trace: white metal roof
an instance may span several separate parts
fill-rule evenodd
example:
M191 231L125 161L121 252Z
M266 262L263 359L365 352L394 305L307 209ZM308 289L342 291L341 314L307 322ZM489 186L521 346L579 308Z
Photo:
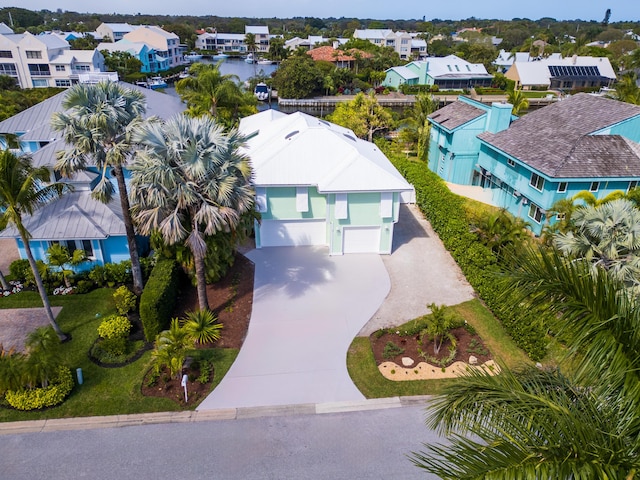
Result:
M550 85L550 77L549 66L593 66L598 67L600 75L614 80L616 76L608 57L574 56L574 57L560 58L555 57L534 61L514 62L511 68L516 68L522 85Z
M399 66L395 67L392 67L387 70L387 72L392 71L396 72L401 77L406 80L419 78L418 74L412 70L404 66Z
M300 112L287 115L270 113L266 111L240 120L240 131L246 135L255 134L247 142L246 152L251 159L255 184L259 186L317 186L319 192L398 191L411 191L412 187L393 166L382 152L373 144L358 138L348 129Z

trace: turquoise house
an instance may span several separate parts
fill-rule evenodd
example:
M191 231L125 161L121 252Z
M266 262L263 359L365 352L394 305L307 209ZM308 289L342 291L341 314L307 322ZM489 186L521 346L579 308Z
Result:
M124 52L128 53L133 57L139 60L142 64L140 72L144 73L156 73L165 71L170 68L169 59L161 56L157 54L155 49L149 44L141 42L133 42L126 39L122 39L114 43L103 42L98 45L97 49L101 51L105 50L109 52Z
M510 115L510 104L494 104L490 107L479 104L464 97L430 115L431 131L429 151L429 168L447 181L455 184L479 187L493 205L506 209L511 213L526 220L535 234L540 234L545 222L554 223L557 218L549 218L547 213L556 201L572 197L580 191L590 191L599 199L617 190L627 192L638 185L640 178L640 107L622 102L587 94L577 94L516 119Z
M430 57L425 60L411 62L403 66L392 67L386 70L386 76L381 86L399 88L402 84L413 85L436 85L441 89L470 89L477 86L490 86L493 78L487 71L483 64L473 64L454 55L443 57Z
M315 245L328 247L330 255L354 253L391 253L394 227L398 219L400 202L412 199L413 189L376 146L355 136L351 130L299 112L288 115L274 110L267 110L241 120L240 131L248 137L246 152L250 158L253 169L257 208L261 214L261 221L255 224L256 247L293 246Z
M100 172L90 164L87 169L78 173L72 178L64 180L54 168L57 152L67 147L59 132L53 130L49 121L53 113L64 109L62 104L68 92L66 90L0 123L0 144L2 148L11 147L18 153L29 154L35 167L47 167L51 173L51 181L60 180L70 183L74 187L74 191L36 210L33 215L24 217L23 221L31 236L30 245L36 260L47 261L46 252L53 243L60 243L70 250L83 249L90 260L76 268L80 270L107 263L116 263L130 258L116 182L110 172L106 172L116 191L113 201L106 205L91 198L91 189L100 179ZM144 93L147 103L147 116L155 115L166 119L185 110L179 98L132 85L126 84L127 88ZM8 228L0 232L0 238L15 238L21 258L26 258L24 246L16 229ZM138 237L138 243L142 248L149 243L145 237Z

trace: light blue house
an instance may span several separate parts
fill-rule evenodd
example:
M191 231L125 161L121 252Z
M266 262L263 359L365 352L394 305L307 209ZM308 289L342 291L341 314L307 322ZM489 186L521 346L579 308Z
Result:
M625 192L637 186L640 179L640 107L626 103L586 94L578 94L511 121L510 104L494 104L490 107L479 104L464 97L430 115L432 125L429 152L429 168L447 181L455 184L476 186L482 189L492 203L529 222L534 233L540 234L545 221L552 223L557 219L547 217L547 212L557 200L573 197L579 191L590 191L599 199L617 190Z
M257 197L256 203L262 219L255 227L256 247L312 245L326 246L332 256L353 253L391 253L394 227L398 219L400 201L412 199L413 189L379 149L372 143L357 138L351 130L299 112L288 115L274 110L266 111L241 119L240 132L248 136L246 151L251 160Z
M101 51L105 50L111 53L116 52L124 52L128 53L133 57L137 59L142 63L141 73L155 73L165 71L170 68L169 59L165 57L158 55L152 46L143 42L133 42L126 39L122 39L114 43L104 42L98 45L97 50Z
M494 76L489 74L483 64L473 64L454 55L443 57L430 57L424 60L411 62L404 66L393 67L387 70L385 79L382 83L382 86L399 88L402 84L415 85L436 85L441 89L468 89L478 86L490 86Z
M30 154L34 166L50 168L52 181L59 180L72 184L74 191L46 205L22 220L31 235L30 245L36 260L46 261L46 251L53 243L61 243L70 250L83 249L90 261L82 264L80 269L87 269L96 264L115 263L128 259L129 254L116 180L107 172L116 190L115 198L110 204L103 204L91 198L91 189L100 179L100 172L94 167L90 166L70 179L63 179L54 168L57 152L67 148L59 133L52 129L49 121L53 112L63 111L62 102L69 91L64 91L0 123L0 147L10 146L19 153ZM178 98L129 84L123 84L128 88L145 93L147 104L147 116L156 116L166 119L184 110L184 106ZM0 232L0 237L16 239L21 258L26 258L24 247L16 230L8 228ZM147 244L147 239L140 237L139 245Z

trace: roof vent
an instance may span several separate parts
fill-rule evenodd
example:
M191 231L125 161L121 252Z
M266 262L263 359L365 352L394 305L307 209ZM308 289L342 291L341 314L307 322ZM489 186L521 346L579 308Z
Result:
M295 130L286 135L285 138L287 140L291 139L294 136L300 132L297 130Z
M356 139L352 136L345 133L343 135L347 138L353 141L354 142L356 142Z

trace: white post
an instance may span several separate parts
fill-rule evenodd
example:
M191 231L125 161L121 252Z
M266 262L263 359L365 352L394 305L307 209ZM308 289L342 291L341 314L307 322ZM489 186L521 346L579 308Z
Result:
M184 389L185 403L189 402L188 401L187 390L187 383L188 377L185 373L182 377L182 380L181 385L182 385Z

